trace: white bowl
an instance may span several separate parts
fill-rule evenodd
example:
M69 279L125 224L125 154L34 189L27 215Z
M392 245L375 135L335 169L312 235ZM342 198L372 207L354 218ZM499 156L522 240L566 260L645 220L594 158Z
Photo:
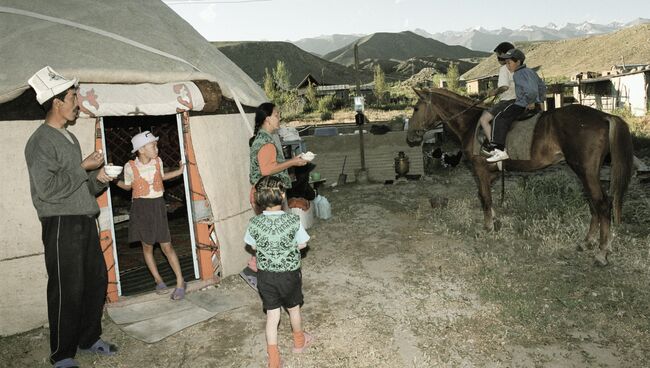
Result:
M301 158L302 158L307 161L311 161L315 158L316 154L315 154L310 151L306 152L301 154Z
M123 166L110 165L106 165L105 164L104 169L107 175L112 177L116 177L122 172L123 168Z

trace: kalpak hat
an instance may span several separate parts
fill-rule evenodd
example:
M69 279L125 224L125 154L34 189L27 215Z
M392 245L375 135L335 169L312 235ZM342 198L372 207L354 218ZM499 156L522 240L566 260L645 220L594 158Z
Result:
M78 78L71 79L67 79L55 71L50 66L46 66L35 74L28 80L28 84L36 91L36 96L37 100L41 105L58 94L65 91L71 87L78 85Z
M155 142L159 140L159 137L154 136L150 131L144 131L134 136L131 140L133 146L133 150L130 152L134 153L147 144L151 142Z

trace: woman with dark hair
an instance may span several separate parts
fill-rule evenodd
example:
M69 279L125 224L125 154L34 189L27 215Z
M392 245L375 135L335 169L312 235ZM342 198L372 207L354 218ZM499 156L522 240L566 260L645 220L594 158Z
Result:
M250 170L249 177L251 186L250 197L250 203L256 215L261 214L264 209L257 206L254 199L255 190L255 186L262 177L273 175L280 179L287 189L292 187L292 181L288 173L290 167L306 165L309 162L298 156L294 157L286 161L278 139L273 139L279 129L280 121L280 112L273 103L267 102L262 104L256 109L254 135L249 141L250 149ZM248 261L248 267L252 273L245 269L240 275L254 288L257 289L257 280L256 275L257 269L255 255ZM283 205L283 209L288 210L285 197Z
M250 148L250 172L249 177L252 188L250 198L251 205L257 214L261 213L261 209L256 208L254 200L254 185L264 176L274 175L281 179L286 189L291 188L291 179L288 173L290 167L306 165L309 162L298 156L287 160L285 159L281 148L274 139L273 135L276 134L280 124L280 113L276 106L272 103L267 102L260 105L257 109L255 115L255 122L254 135L249 142Z

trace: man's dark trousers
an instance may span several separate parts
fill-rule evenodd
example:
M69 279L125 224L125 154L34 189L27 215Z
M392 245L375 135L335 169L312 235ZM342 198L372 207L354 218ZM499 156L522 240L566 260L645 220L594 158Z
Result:
M48 275L47 295L51 353L50 358L51 363L76 356L77 347L88 348L101 337L101 322L107 287L107 270L100 244L95 217L84 215L71 215L69 216L57 216L41 218L46 267Z

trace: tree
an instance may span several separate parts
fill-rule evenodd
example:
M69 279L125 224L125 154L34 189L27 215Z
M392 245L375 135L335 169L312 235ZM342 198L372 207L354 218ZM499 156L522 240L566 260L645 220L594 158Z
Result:
M309 105L309 108L313 110L317 108L318 102L316 92L316 90L314 86L311 82L309 82L305 93L305 97Z
M273 71L273 79L275 83L276 88L282 91L289 91L291 87L290 84L290 73L287 69L285 64L283 61L277 60L276 67Z
M265 75L263 81L263 88L267 96L270 100L274 100L276 95L276 87L271 72L269 72L268 68L265 68Z
M385 82L385 75L379 64L376 64L374 70L374 93L379 103L382 103L386 94L388 88Z
M456 63L451 62L446 74L447 86L448 89L454 92L458 93L460 89L459 86L459 79L460 77L458 67Z

